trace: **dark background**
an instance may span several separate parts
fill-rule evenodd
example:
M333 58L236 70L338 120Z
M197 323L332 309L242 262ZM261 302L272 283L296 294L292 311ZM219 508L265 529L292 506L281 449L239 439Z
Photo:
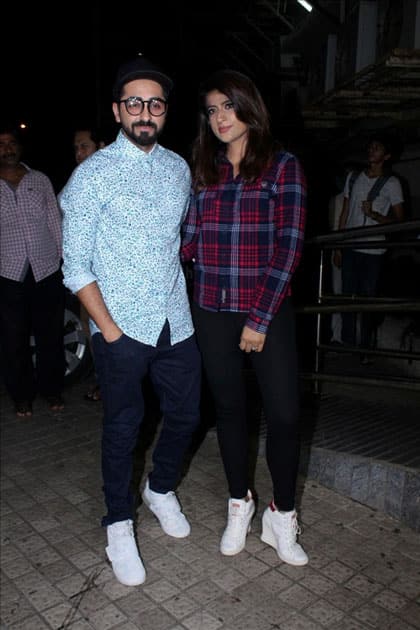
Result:
M243 51L238 50L238 60L234 60L231 53L235 48L229 38L239 19L244 3L233 0L213 0L210 4L197 2L193 9L185 2L132 2L114 3L110 6L97 2L76 0L47 7L40 3L25 3L3 9L3 35L1 39L2 79L1 117L27 124L25 160L33 167L44 171L51 179L57 191L61 188L74 166L72 147L72 130L82 121L93 121L102 129L107 141L112 141L118 129L113 120L111 105L111 90L114 76L119 63L141 52L161 66L176 82L170 98L170 108L162 143L187 157L196 126L198 84L209 72L222 67L230 67L242 71L247 67ZM308 144L304 142L302 121L293 101L284 103L281 98L281 84L263 67L250 68L248 73L257 83L271 111L274 134L292 149L308 151Z

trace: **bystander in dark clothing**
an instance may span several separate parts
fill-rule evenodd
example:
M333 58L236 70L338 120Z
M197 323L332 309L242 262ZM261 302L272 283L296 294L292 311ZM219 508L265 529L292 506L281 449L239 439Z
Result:
M17 416L32 416L32 404L37 392L46 398L53 411L63 409L62 391L65 368L63 336L64 308L64 289L61 270L62 245L61 226L61 216L51 181L44 173L32 169L21 161L21 143L18 131L11 127L0 127L0 337L3 356L4 380L6 388L14 402ZM32 333L35 339L36 370L33 363L30 340Z
M354 178L352 172L347 176L344 192L343 206L339 221L339 229L345 229L383 225L403 219L403 196L400 181L390 171L388 165L393 154L392 139L387 135L378 133L370 138L367 149L367 167ZM342 269L342 289L344 295L365 296L377 296L380 276L383 266L383 260L386 249L363 247L363 241L370 241L373 237L357 238L361 245L356 248L346 248L335 252L334 263ZM373 347L375 336L375 319L372 313L362 313L360 324L360 347L365 348ZM342 316L342 341L353 346L358 343L356 320L356 313L346 311ZM373 240L384 240L385 236L378 235ZM367 357L362 356L362 362L368 362Z

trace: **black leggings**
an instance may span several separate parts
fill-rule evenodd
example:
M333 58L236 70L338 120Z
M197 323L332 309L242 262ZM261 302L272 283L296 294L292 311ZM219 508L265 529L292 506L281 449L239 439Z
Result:
M293 312L289 299L286 299L271 323L262 352L249 355L258 381L267 423L266 458L273 485L273 498L278 509L288 511L294 509L300 447L299 434L299 409L297 355L295 341L295 328ZM193 304L193 316L197 337L210 390L214 398L218 439L231 497L240 498L246 496L249 487L248 444L249 440L246 409L246 390L243 371L245 354L239 347L241 332L247 316L243 313L209 312Z

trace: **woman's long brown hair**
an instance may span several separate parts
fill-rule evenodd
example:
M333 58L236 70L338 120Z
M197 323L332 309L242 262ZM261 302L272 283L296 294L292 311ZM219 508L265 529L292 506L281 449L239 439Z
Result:
M200 189L209 185L217 184L219 179L218 156L224 144L219 141L210 128L205 103L206 95L211 91L216 90L225 95L232 101L237 118L248 126L248 139L245 154L241 161L239 171L241 176L248 182L254 181L271 161L275 150L275 144L271 135L269 113L259 90L250 78L236 71L230 70L220 70L213 74L201 84L199 92L199 100L200 108L198 126L198 132L192 147L192 168L194 187Z

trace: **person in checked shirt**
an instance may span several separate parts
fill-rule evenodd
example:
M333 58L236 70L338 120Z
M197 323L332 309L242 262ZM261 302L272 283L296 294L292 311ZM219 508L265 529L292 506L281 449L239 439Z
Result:
M33 402L38 393L46 399L51 410L55 412L63 409L62 391L64 384L65 365L64 342L64 319L65 297L61 268L62 248L61 216L53 186L49 178L42 172L32 169L21 161L23 147L20 130L7 122L0 125L0 337L5 388L14 402L17 417L28 418L33 415ZM30 341L32 333L35 339L36 368L33 362Z
M193 188L189 212L183 226L182 261L193 261L193 284L192 313L203 364L216 409L216 428L229 490L227 524L220 543L221 554L232 556L243 550L255 511L255 496L249 479L246 401L243 366L246 355L250 358L261 392L267 423L266 457L273 484L273 498L263 514L261 540L275 548L280 559L292 565L306 565L308 557L296 538L300 532L295 505L295 495L300 447L297 360L294 319L291 301L291 280L301 258L306 214L306 181L299 162L295 156L276 147L270 131L268 111L259 91L250 78L236 71L221 70L209 77L200 87L201 107L198 132L192 148Z
M102 441L102 465L103 487L107 512L102 521L107 533L106 553L117 579L123 584L131 586L142 584L147 576L136 545L133 527L135 493L132 487L133 453L144 414L142 383L148 375L161 402L162 425L153 453L153 469L148 476L142 494L143 501L158 519L164 532L177 539L190 535L190 527L175 494L185 454L200 420L201 361L194 333L185 279L180 259L180 229L188 208L191 180L190 167L182 157L159 144L158 139L164 128L172 80L144 56L139 56L122 64L118 70L113 89L113 114L120 127L116 140L81 163L75 170L61 193L60 201L63 212L64 283L77 295L89 314L96 370L104 409Z

